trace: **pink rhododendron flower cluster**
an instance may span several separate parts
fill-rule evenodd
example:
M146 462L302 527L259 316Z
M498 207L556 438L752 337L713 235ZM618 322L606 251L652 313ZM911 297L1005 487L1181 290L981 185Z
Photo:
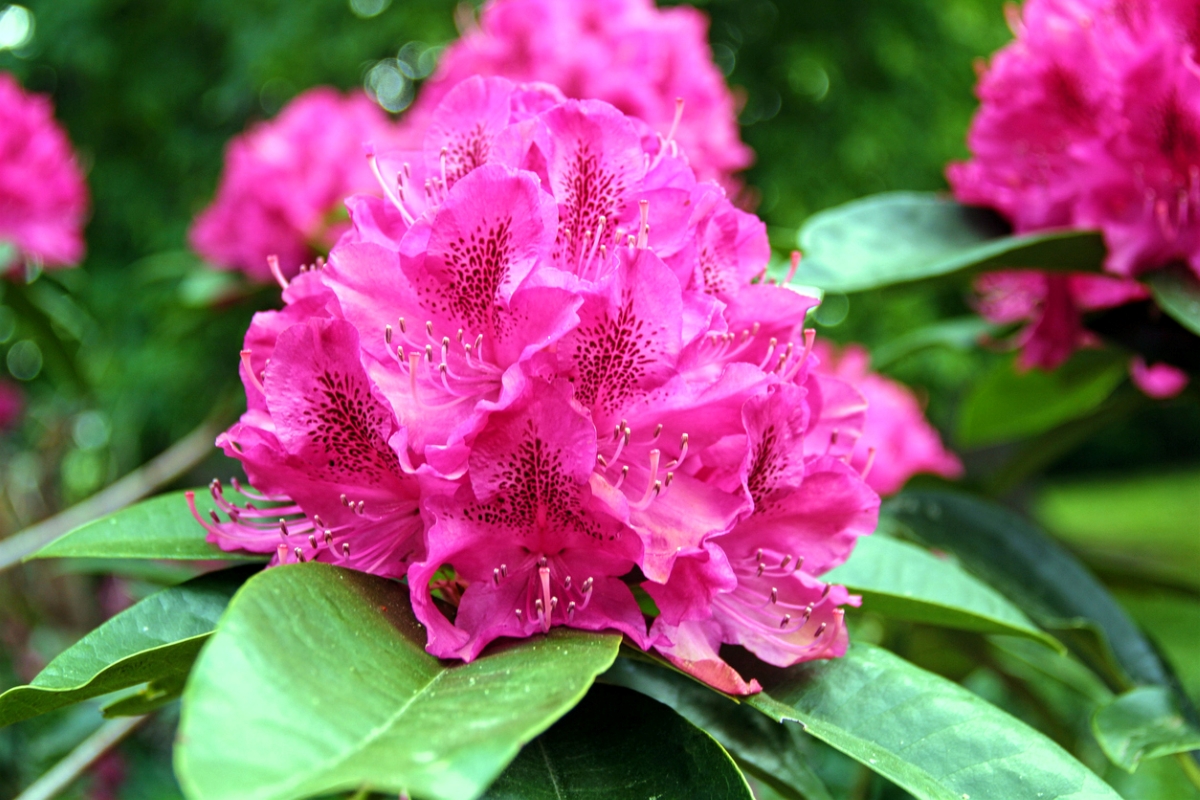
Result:
M84 254L83 228L88 210L87 186L69 140L54 118L53 107L48 98L25 92L11 75L0 72L0 273L7 272L30 259L47 268L75 265Z
M956 455L945 448L937 431L926 419L920 403L912 390L900 383L870 370L870 356L860 345L848 345L839 352L831 345L822 341L816 343L814 351L819 357L818 370L846 381L863 394L868 404L869 412L851 464L863 473L869 485L883 496L897 493L910 478L919 473L935 474L950 479L958 479L963 473L963 465Z
M1195 4L1189 0L1150 0L1136 4L1111 0L1029 0L1011 21L1017 40L996 55L977 89L983 103L967 139L974 158L950 167L947 174L960 201L994 207L1010 219L1019 232L1060 227L1102 230L1108 249L1106 270L1128 279L1181 260L1200 276L1200 66L1197 61L1200 32ZM1019 337L1021 367L1056 368L1078 347L1095 343L1081 323L1081 313L1147 298L1147 293L1132 281L1081 275L1040 275L1031 271L988 275L978 283L982 313L995 322L1031 321ZM1135 363L1130 371L1135 383L1156 398L1179 392L1187 376L1172 366Z
M949 167L948 176L960 201L996 207L1022 232L1053 227L1070 227L1102 230L1109 249L1107 269L1128 278L1176 260L1185 261L1200 276L1200 66L1197 61L1200 34L1195 3L1190 0L1148 0L1137 4L1115 0L1029 0L1013 23L1017 40L996 55L978 87L982 104L968 137L973 160Z
M708 20L702 13L688 6L657 10L652 0L603 0L597 3L574 0L490 0L484 7L479 22L444 50L434 76L424 85L406 124L418 128L452 87L472 75L499 76L516 81L539 81L554 84L570 98L603 100L648 124L652 132L677 142L698 178L717 180L733 192L739 185L732 175L752 164L753 152L740 141L735 101L713 59L707 39ZM676 100L683 100L682 116Z
M812 332L802 327L813 298L760 280L770 256L763 223L731 205L717 184L699 181L674 147L648 134L648 126L603 102L568 100L553 86L472 77L449 92L431 118L422 150L372 155L387 197L357 196L350 201L352 226L323 265L303 271L285 287L283 310L259 314L247 335L242 367L249 409L218 443L242 464L261 498L241 507L213 488L223 514L204 521L212 541L225 548L274 553L273 564L320 560L407 581L434 656L471 660L498 637L527 637L558 625L618 631L729 692L754 691L718 654L722 643L739 644L777 666L843 654L847 644L840 607L857 599L819 579L876 525L879 498L853 466L867 403L849 383L819 370ZM648 592L660 612L648 622L631 586Z
M362 156L364 143L372 140L382 145L396 135L386 114L361 91L344 95L323 86L303 93L291 101L275 119L257 124L231 141L226 150L224 170L215 200L194 222L189 238L196 251L218 268L242 270L254 280L270 281L269 257L277 257L280 270L289 277L335 243L348 224L344 217L344 201L347 196L375 188L375 180Z

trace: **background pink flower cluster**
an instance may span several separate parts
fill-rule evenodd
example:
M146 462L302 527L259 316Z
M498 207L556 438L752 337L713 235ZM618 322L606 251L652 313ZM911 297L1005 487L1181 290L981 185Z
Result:
M570 97L604 100L648 124L649 146L660 137L679 149L700 178L717 180L731 190L740 186L733 174L750 165L753 153L740 141L734 100L713 60L707 41L707 18L691 7L657 10L652 0L609 0L588 3L558 0L494 0L484 7L480 22L444 51L437 71L422 88L414 107L396 123L360 91L343 96L325 87L302 93L274 120L257 125L230 143L216 200L197 218L190 235L192 247L217 267L241 270L257 282L270 280L266 257L275 254L286 277L328 250L345 228L343 199L374 188L362 156L364 144L420 147L431 115L451 88L472 75L495 75L514 80L552 82Z
M215 201L196 220L190 233L191 246L218 268L243 270L253 280L269 282L268 256L276 256L285 275L292 276L318 252L326 252L347 228L343 202L348 195L371 190L376 183L362 155L364 142L373 140L382 145L396 136L391 119L362 91L343 96L328 87L319 87L298 95L276 119L255 126L228 144L224 171Z
M7 272L29 260L48 268L75 265L85 253L82 232L88 209L87 187L69 140L54 118L53 107L48 98L25 92L11 75L0 72L0 273Z
M1179 260L1200 276L1200 65L1196 62L1200 35L1195 4L1189 0L1155 0L1135 4L1110 0L1030 0L1010 20L1017 39L995 56L977 88L983 103L967 138L973 159L950 167L947 174L960 201L994 207L1011 220L1019 233L1061 227L1101 230L1108 248L1106 270L1129 279ZM983 314L997 322L1033 321L1021 337L1023 365L1054 369L1089 338L1080 321L1081 313L1148 298L1147 293L1133 281L1087 276L1053 277L1030 273L992 274L981 285ZM1149 394L1164 395L1187 382L1183 374L1163 364L1150 369L1139 361L1132 375Z
M484 6L479 22L446 48L431 79L424 85L407 124L419 126L452 87L472 75L495 75L518 81L539 81L556 85L568 98L604 100L628 115L646 122L653 132L677 143L699 179L719 181L732 194L741 186L734 175L752 164L753 153L740 139L735 101L712 57L706 15L688 5L657 10L653 0L601 0L597 2L563 2L559 0L493 0ZM676 101L683 101L683 115Z
M430 119L422 149L372 157L388 199L362 195L349 201L352 224L323 266L305 270L284 289L285 309L259 314L247 336L242 369L250 409L219 441L243 466L262 498L239 507L213 488L225 516L204 522L220 547L274 553L274 564L316 559L397 578L406 576L433 654L470 660L496 637L527 637L556 625L617 630L728 691L753 691L718 655L722 643L741 644L774 665L840 655L847 644L840 606L854 599L818 577L847 558L857 537L874 530L879 499L854 466L867 403L850 384L820 370L804 320L814 299L762 279L770 253L762 222L732 206L718 184L700 181L675 148L605 102L567 100L552 86L473 78L448 93ZM649 626L634 590L652 597L658 612Z

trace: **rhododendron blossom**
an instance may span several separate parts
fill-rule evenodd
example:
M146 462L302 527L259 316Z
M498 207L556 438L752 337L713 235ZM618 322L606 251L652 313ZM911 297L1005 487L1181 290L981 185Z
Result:
M1149 292L1136 281L1086 274L1052 274L1029 270L1008 270L989 273L977 279L975 287L979 294L978 309L987 320L1000 324L1029 323L1016 337L1015 344L1022 347L1017 363L1024 369L1037 368L1051 371L1064 363L1077 348L1098 345L1098 338L1083 326L1082 315L1087 312L1111 308L1149 297Z
M25 92L11 75L0 72L0 273L8 272L28 261L47 268L70 266L79 262L84 252L83 229L88 209L88 195L82 172L66 134L54 119L53 106L48 98Z
M715 180L734 191L738 185L732 174L749 167L753 153L740 141L734 100L713 60L707 37L708 21L700 11L686 6L657 10L652 0L608 0L582 3L575 0L492 0L484 6L478 25L471 27L442 53L437 70L422 88L415 105L404 121L408 128L420 131L429 115L453 87L473 75L494 75L517 81L541 81L555 85L570 98L603 100L648 124L652 132L678 143L697 177Z
M1051 227L1095 228L1103 232L1109 250L1107 270L1129 278L1179 259L1200 275L1200 67L1198 63L1195 3L1165 0L1130 3L1119 0L1029 0L1013 24L1017 39L997 55L978 86L982 104L968 137L973 160L951 166L948 175L960 201L996 207L1022 232Z
M553 86L472 77L445 95L418 151L370 153L386 198L362 196L350 200L352 225L325 262L286 282L283 310L258 314L248 334L241 368L250 410L218 442L247 469L256 500L239 507L213 487L221 513L205 521L212 541L225 548L274 553L273 564L315 559L406 580L435 656L471 660L498 637L526 637L559 626L618 631L727 691L753 691L718 655L721 643L741 644L774 665L841 655L847 642L840 606L857 600L818 577L847 558L857 537L875 529L879 498L853 466L867 403L851 385L819 370L813 335L802 323L815 300L784 286L760 282L769 254L763 223L733 207L715 183L700 182L670 142L649 135L646 124L603 102L567 100ZM649 623L630 588L640 584L662 611Z
M243 270L252 280L270 281L267 256L277 256L279 267L288 278L331 246L348 226L344 216L344 200L352 194L376 189L373 175L361 156L364 143L372 140L381 145L395 135L387 115L361 91L342 96L332 89L321 87L306 92L293 99L275 119L258 124L228 143L223 174L214 202L197 217L190 232L190 242L197 252L218 268Z
M851 465L863 472L869 485L883 496L898 492L910 478L919 473L935 474L950 479L961 477L964 468L957 456L945 448L937 431L926 419L919 400L909 388L898 382L870 370L870 356L861 346L848 345L839 352L825 342L818 342L815 352L820 356L820 370L848 382L864 395L869 407L869 413Z

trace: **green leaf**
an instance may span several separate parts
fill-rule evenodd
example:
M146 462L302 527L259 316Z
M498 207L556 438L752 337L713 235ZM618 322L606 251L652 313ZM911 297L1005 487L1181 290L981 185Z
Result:
M1168 668L1116 600L1074 556L1025 519L1002 506L961 493L928 490L907 491L885 504L885 511L903 525L907 532L927 546L953 553L962 565L1017 605L1041 627L1054 632L1114 687L1125 690L1138 684L1169 685L1172 679Z
M995 330L995 326L977 315L944 320L918 328L886 342L871 353L872 370L879 371L913 354L929 348L944 348L962 351L977 347L983 337Z
M1021 610L989 586L968 573L952 561L934 556L922 548L877 533L859 540L851 557L847 562L823 576L822 580L842 584L863 597L863 608L892 618L984 633L1016 635L1035 639L1055 649L1063 649L1061 643L1036 627ZM884 518L880 525L886 528L890 522Z
M626 688L596 685L581 703L550 729L528 744L484 795L485 800L644 800L648 798L685 798L697 800L753 800L749 787L730 757L713 738L664 705Z
M1200 598L1185 593L1156 591L1148 592L1129 589L1117 591L1113 593L1136 622L1145 630L1176 670L1184 691L1189 697L1200 698L1200 635Z
M1066 541L1092 563L1127 575L1134 574L1180 586L1200 590L1200 510L1200 471L1192 470L1083 480L1057 481L1049 484L1040 492L1034 507L1038 519L1057 537Z
M977 385L963 403L957 439L965 447L989 446L1038 434L1085 415L1100 405L1125 378L1127 367L1124 359L1114 351L1083 350L1077 353L1058 369L1048 372L1036 369L1020 372L1012 359L1002 360Z
M756 710L729 697L642 654L621 658L599 679L604 682L633 689L671 707L694 725L704 730L724 746L744 769L782 795L793 800L832 800L830 792L808 764L805 751L807 738L798 725L778 723Z
M1156 271L1147 276L1146 280L1158 305L1179 323L1194 333L1200 336L1200 281L1184 264Z
M1113 766L1104 777L1126 800L1200 800L1200 789L1188 777L1188 769L1180 760L1164 758L1144 762L1135 773L1131 774ZM1177 759L1185 759L1184 755Z
M253 578L235 598L197 662L184 694L175 764L181 786L191 800L282 800L355 789L363 785L392 795L403 791L426 800L469 800L479 796L526 744L576 704L616 656L621 636L555 628L547 635L501 647L469 664L439 661L425 653L426 632L412 614L405 585L364 574L313 562L270 569Z
M1020 236L1005 236L1006 225L992 212L960 205L951 199L931 193L894 192L857 200L814 215L803 226L798 239L805 256L796 278L798 283L846 293L941 276L965 269L983 270L1015 267L1075 271L1099 271L1106 253L1098 232L1062 231Z
M204 529L191 514L184 492L173 492L144 501L84 525L62 536L35 553L29 558L132 558L145 559L259 561L266 560L264 555L226 552L207 542ZM214 507L209 489L195 489L198 512L204 514Z
M12 688L0 696L0 727L91 698L143 683L186 674L232 596L253 571L253 567L240 567L201 576L178 586L163 589L108 620L50 662L29 685Z
M1146 686L1134 689L1121 695L1097 710L1092 719L1092 728L1098 742L1113 763L1130 772L1135 772L1141 759L1151 759L1200 749L1200 729L1185 720L1177 706L1176 699L1165 687Z
M785 670L770 668L746 669L763 684L764 692L745 701L777 720L791 719L800 722L808 733L852 757L922 800L1117 800L1118 794L1051 740L962 687L919 668L881 648L855 642L843 658L805 663Z

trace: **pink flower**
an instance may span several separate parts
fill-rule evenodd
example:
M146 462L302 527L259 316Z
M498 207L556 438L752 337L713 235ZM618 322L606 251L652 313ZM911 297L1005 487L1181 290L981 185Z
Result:
M948 176L960 201L998 208L1022 232L1051 227L1095 228L1103 231L1109 250L1107 270L1129 278L1176 260L1186 261L1200 276L1200 86L1194 4L1181 0L1153 0L1137 4L1113 0L1028 0L1021 19L1013 20L1017 40L996 55L978 87L982 104L968 138L973 160L949 167Z
M700 11L685 6L659 10L651 0L604 0L600 3L571 0L491 0L483 9L481 20L443 52L437 71L423 87L406 125L419 132L424 117L439 105L450 89L472 75L498 75L516 81L541 81L555 85L569 97L599 99L648 124L652 132L679 144L698 178L717 180L733 192L740 184L731 176L750 165L754 154L739 139L734 100L713 60L707 41L708 21ZM678 116L677 99L683 99L682 116Z
M1176 396L1184 390L1189 382L1188 374L1179 369L1163 362L1149 366L1142 357L1135 357L1130 365L1130 376L1135 385L1146 395L1155 399L1168 399Z
M46 97L25 93L11 75L0 72L0 273L9 271L29 259L49 268L75 265L84 255L82 231L88 211L88 195L82 172L67 136L54 119L52 102Z
M1026 270L1011 270L989 273L976 280L976 289L980 296L978 305L980 313L990 321L1002 324L1021 322L1031 323L1016 337L1016 344L1022 348L1018 363L1023 369L1038 368L1051 371L1064 363L1077 348L1097 345L1097 339L1082 326L1082 313L1115 307L1149 297L1149 292L1135 281L1084 274L1057 274Z
M259 123L232 141L227 148L225 166L215 201L197 217L190 232L191 245L217 268L243 270L253 281L271 281L268 256L277 256L282 273L288 277L329 249L347 227L342 203L349 195L377 188L364 156L363 145L370 140L381 146L394 136L389 119L367 96L359 92L343 96L324 86L298 95L273 121Z
M762 223L733 207L716 184L699 182L680 156L606 102L566 100L552 87L473 77L453 89L431 115L423 151L372 154L386 199L361 195L349 201L352 225L324 264L303 271L285 287L283 310L259 314L248 332L242 365L249 410L218 442L244 466L257 491L253 507L234 505L213 485L221 514L203 522L221 547L273 553L273 564L318 559L392 577L406 576L433 655L471 660L498 637L528 637L559 625L617 631L731 692L753 690L716 655L720 642L742 644L772 663L787 664L844 653L846 634L838 607L852 600L843 588L825 586L817 576L846 559L857 537L874 529L879 499L852 464L866 408L863 396L839 378L818 373L804 317L815 301L784 286L754 282L770 254ZM630 587L637 583L658 600L663 614L649 625Z
M868 404L867 418L850 464L863 473L869 486L882 495L895 494L916 473L931 473L953 480L962 476L964 468L957 456L945 448L937 431L926 419L918 399L910 389L900 383L869 370L869 354L857 345L848 345L839 353L825 342L818 342L815 352L820 356L819 370L846 381L863 394Z
M16 385L6 380L0 379L0 431L14 426L20 418L24 408L24 398L22 393Z

